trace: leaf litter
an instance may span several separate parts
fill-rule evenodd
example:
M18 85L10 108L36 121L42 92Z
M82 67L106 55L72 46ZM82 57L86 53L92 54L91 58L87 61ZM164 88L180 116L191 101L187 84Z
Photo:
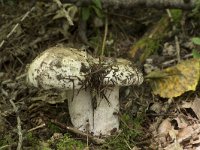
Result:
M23 17L24 12L31 9L30 5L21 6L21 11L10 17L10 21L6 22L6 16L2 16L3 23L0 29L1 33L0 40L6 40L0 50L0 67L2 68L0 74L1 89L0 96L0 124L0 138L9 131L8 137L14 137L12 141L7 138L10 147L16 147L17 136L15 132L17 123L15 119L15 113L8 100L13 97L17 98L14 101L19 109L19 113L23 124L23 129L30 131L33 129L35 135L42 137L42 135L51 135L42 138L52 137L56 133L62 136L61 131L52 125L46 125L41 128L35 124L30 124L30 120L35 116L29 116L29 113L40 115L39 119L43 124L43 114L50 114L59 120L63 120L68 123L69 121L67 112L61 110L67 109L61 104L56 105L38 104L33 100L38 101L42 99L51 99L54 103L54 99L60 98L59 91L50 91L55 94L50 94L46 91L27 87L24 76L20 77L25 71L26 65L41 51L47 47L54 45L63 41L67 41L69 45L77 45L73 43L74 38L73 35L74 28L76 28L77 20L75 13L77 10L76 6L65 5L71 9L60 9L56 3L52 3L36 2L35 9L22 23L20 21ZM160 71L150 73L147 77L150 81L153 92L153 97L150 88L142 87L136 89L132 87L128 89L130 94L126 98L128 103L123 96L121 111L130 113L130 117L125 116L132 119L128 124L122 122L122 124L127 126L129 130L124 133L119 133L115 139L123 135L124 139L119 141L124 143L123 147L133 148L142 147L155 149L156 147L168 149L198 149L200 144L200 126L199 119L200 113L198 108L199 104L198 93L197 97L192 99L192 96L185 97L184 93L190 91L195 91L199 80L199 59L184 60L178 64ZM135 137L135 141L130 137L134 135L132 133L139 125L140 131L149 132L149 128L157 123L160 117L161 121L157 128L147 136L145 136L139 140ZM143 118L148 118L142 127L132 120L139 116ZM19 22L18 28L9 39L5 39L17 22ZM148 117L143 114L148 107L155 113ZM33 141L25 139L24 146L30 148ZM31 108L27 106L27 103L35 103ZM170 103L166 102L166 98L173 99ZM131 113L137 105L137 112ZM174 50L171 45L168 51ZM167 55L174 55L171 51ZM170 109L164 107L168 104ZM148 138L147 143L145 143L145 138ZM154 141L158 146L153 145ZM112 148L113 144L107 147ZM8 94L9 98L4 96ZM60 107L59 111L55 109ZM14 94L17 90L17 95ZM73 21L74 26L71 25ZM30 110L33 109L34 113ZM189 99L187 103L185 101ZM138 146L132 146L136 144Z

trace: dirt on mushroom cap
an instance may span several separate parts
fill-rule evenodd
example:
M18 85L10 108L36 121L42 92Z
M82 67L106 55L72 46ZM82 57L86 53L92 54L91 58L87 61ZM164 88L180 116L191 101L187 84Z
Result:
M83 86L82 85L82 84L85 79L85 73L82 68L85 68L85 70L89 69L88 56L85 52L76 50L76 49L71 48L57 47L53 47L51 48L46 50L37 57L35 59L30 66L28 71L28 75L27 78L28 82L36 87L41 87L45 89L59 88L60 89L78 89Z

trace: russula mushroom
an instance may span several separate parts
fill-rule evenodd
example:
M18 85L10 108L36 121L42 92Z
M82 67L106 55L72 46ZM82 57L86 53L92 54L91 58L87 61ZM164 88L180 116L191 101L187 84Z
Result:
M103 82L102 82L105 94L104 97L100 95L96 95L97 106L95 110L94 108L94 129L93 131L94 135L109 135L113 133L111 132L118 131L119 127L119 121L118 117L119 107L119 88L123 86L138 85L140 85L143 81L143 76L141 72L137 69L133 65L130 61L123 59L115 59L117 60L109 61L103 61L105 62L101 65L106 68L104 72L103 73Z
M118 131L119 127L119 120L117 114L119 111L119 89L121 86L138 85L143 82L143 77L141 72L134 67L130 61L123 59L98 60L89 55L82 51L71 48L55 47L48 49L42 53L30 64L27 76L27 82L36 87L41 87L45 89L52 89L54 88L68 90L67 95L69 111L71 119L72 124L77 128L82 131L88 131L94 135L104 135L102 136L110 135L112 131Z
M28 83L36 87L47 89L60 89L67 90L68 107L71 119L72 124L77 128L82 131L91 130L93 129L93 112L90 93L88 90L80 90L85 79L85 76L89 68L89 61L91 57L84 52L71 48L57 47L53 47L46 50L33 60L29 67L27 75L27 79Z

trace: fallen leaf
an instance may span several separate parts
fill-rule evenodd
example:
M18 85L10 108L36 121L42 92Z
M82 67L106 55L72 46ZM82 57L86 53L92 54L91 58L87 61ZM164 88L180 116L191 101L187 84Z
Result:
M196 97L193 102L191 108L194 112L198 118L199 120L200 118L200 108L199 110L200 102L200 98L198 98Z
M167 134L168 134L171 129L172 131L172 126L170 121L168 118L164 120L163 121L160 125L158 129L158 134L161 135L167 136Z
M173 143L169 145L165 148L163 149L168 150L183 150L182 146L178 143L176 142Z
M181 129L186 128L189 124L188 120L186 119L184 115L181 114L179 115L175 118L172 120L176 121L177 125L178 128Z
M150 108L149 110L150 110L158 114L161 112L163 106L160 104L162 103L157 102L153 103L152 107L151 105Z
M192 126L189 126L184 128L180 130L179 131L179 132L177 136L178 140L182 142L183 141L188 139L188 141L191 137L191 133L193 133L194 129L193 130Z
M199 97L195 97L194 100L190 100L189 102L182 102L183 104L182 103L181 108L185 109L185 108L193 110L192 111L191 116L193 112L197 117L199 120L200 118L200 108L199 110L200 102L200 98Z
M152 78L150 74L146 77L150 76L151 78L150 83L154 94L157 94L164 98L171 98L179 96L184 93L188 91L193 91L195 90L199 80L199 71L200 67L199 63L199 59L193 59L195 58L184 61L183 61L175 66L167 68L162 71L159 71L159 75L162 73L164 76L158 76L161 78ZM154 71L153 73L149 73L152 74L156 74Z

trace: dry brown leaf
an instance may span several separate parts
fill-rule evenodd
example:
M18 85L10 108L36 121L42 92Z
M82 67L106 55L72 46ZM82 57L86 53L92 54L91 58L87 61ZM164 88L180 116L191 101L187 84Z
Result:
M182 142L183 141L188 139L188 141L191 137L192 132L193 134L194 128L193 130L192 126L187 126L189 127L186 127L180 130L179 131L177 136L178 140Z
M164 120L163 121L160 125L158 129L158 134L160 135L164 135L165 136L170 132L168 131L172 130L172 126L170 121L168 118Z
M166 150L183 150L182 146L178 143L175 142L169 145L165 148L163 149Z
M184 93L188 91L193 91L195 90L199 80L199 70L200 66L199 63L199 59L188 59L190 60L183 61L175 66L171 67L168 68L158 73L160 78L154 78L154 79L150 81L153 91L154 94L157 94L165 98L171 98L179 96ZM156 74L155 72L152 74ZM160 75L163 74L163 76ZM150 76L152 75L147 75Z
M184 115L181 114L179 115L175 118L172 120L175 120L179 129L181 129L186 128L189 124L188 120L186 119Z
M200 98L198 98L196 97L193 102L191 108L194 112L198 118L199 120L200 118L200 108L199 110L200 102Z

